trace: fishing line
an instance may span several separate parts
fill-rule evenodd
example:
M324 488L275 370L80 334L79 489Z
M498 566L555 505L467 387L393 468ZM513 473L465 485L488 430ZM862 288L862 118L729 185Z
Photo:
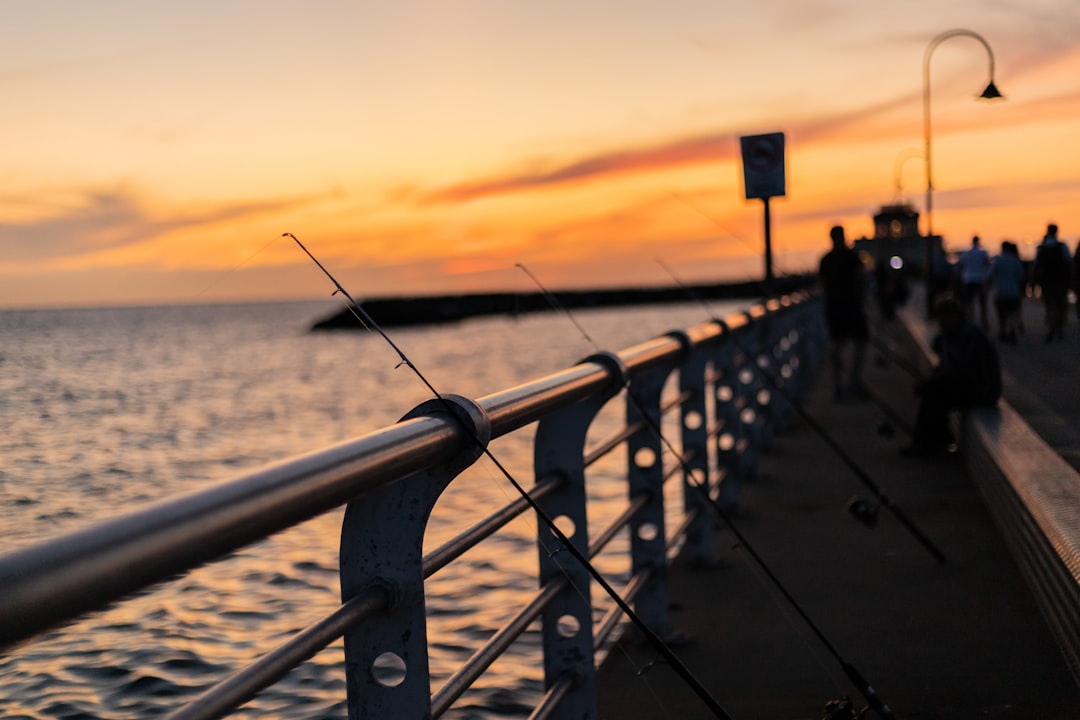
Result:
M915 380L918 381L925 379L925 374L912 362L904 357L894 348L890 344L876 336L875 334L870 334L870 342L886 357Z
M799 401L783 388L782 384L770 373L756 363L749 363L774 391L784 398L815 433L852 472L855 476L878 500L879 504L889 510L894 516L931 554L940 563L944 563L946 559L942 551L907 516L873 479L865 469L853 459L814 416L807 411ZM657 261L689 295L696 298L705 308L713 322L723 325L723 322L714 317L707 303L692 292L664 262ZM732 338L736 347L749 357L754 355Z
M657 422L647 413L626 383L624 387L628 399L634 406L645 423L672 455L683 470L687 484L698 491L736 538L737 542L749 555L760 570L803 621L827 651L836 660L847 677L855 686L871 708L884 720L895 720L895 716L889 706L880 699L874 689L850 662L846 660L756 550L729 515L711 495L707 487L698 480L684 457L665 436ZM569 310L558 305L557 301L520 262L519 267L536 282L549 300L556 302L555 308L569 315ZM585 333L586 341L593 342Z
M494 465L560 542L563 549L574 557L650 643L665 659L717 718L732 720L731 716L726 712L672 650L637 614L622 598L599 572L584 554L563 532L481 440L467 423L461 422L461 427L482 452ZM452 404L441 394L378 324L308 249L291 233L283 233L283 237L290 237L297 245L316 265L335 287L334 296L339 293L349 300L351 313L359 320L379 334L397 354L401 365L407 366L437 400L444 404L450 416L456 418Z
M194 299L200 299L210 291L223 283L225 279L250 264L253 259L264 252L269 247L276 242L279 242L280 238L274 238L252 253L235 266L222 273L218 274L200 291L195 294Z
M687 196L679 192L672 190L668 190L669 194L685 203L691 208L707 219L728 236L739 241L756 252L759 250L756 243L742 235L733 231L726 225L713 215L705 210L695 202L691 201ZM777 265L774 256L773 261L773 266L777 275L783 276L791 274L784 271Z

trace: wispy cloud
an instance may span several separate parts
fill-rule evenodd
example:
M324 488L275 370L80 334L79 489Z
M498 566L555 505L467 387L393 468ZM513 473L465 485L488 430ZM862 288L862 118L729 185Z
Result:
M152 216L131 192L122 191L88 191L75 200L40 218L23 222L0 222L0 263L39 263L62 258L72 258L144 243L179 229L203 227L227 221L278 213L315 201L314 196L236 203L207 209L176 213L162 217Z
M424 197L424 203L452 203L465 202L489 196L553 186L614 175L662 169L668 167L730 159L735 155L735 145L730 132L683 139L653 147L613 151L584 158L546 172L518 174L466 182L438 190Z

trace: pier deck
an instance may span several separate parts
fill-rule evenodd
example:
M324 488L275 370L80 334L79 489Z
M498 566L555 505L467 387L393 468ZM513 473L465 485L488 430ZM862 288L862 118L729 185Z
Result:
M967 720L977 718L1049 720L1080 717L1080 693L1015 563L958 458L908 460L897 452L908 441L900 430L890 439L877 433L884 413L871 401L833 401L825 368L803 398L804 406L948 557L942 565L884 509L874 530L857 523L845 509L850 497L874 498L806 423L796 416L762 460L758 479L746 483L736 523L844 659L856 666L900 718ZM733 718L759 720L818 719L827 700L847 695L861 708L864 704L838 664L725 530L718 534L716 567L693 568L676 565L671 572L674 627L687 637L675 651ZM711 714L671 669L657 663L651 650L627 637L613 650L598 673L600 718L706 718ZM904 417L914 417L913 379L894 363L879 365L872 350L867 365L867 383ZM879 330L901 343L904 333L893 325Z

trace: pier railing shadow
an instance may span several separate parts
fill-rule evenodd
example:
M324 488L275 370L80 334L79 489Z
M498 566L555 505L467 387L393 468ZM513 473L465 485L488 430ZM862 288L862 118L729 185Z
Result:
M621 617L617 607L594 621L589 574L556 546L556 536L541 523L538 530L539 591L433 694L430 689L424 582L530 508L525 498L515 499L427 555L422 552L425 528L440 493L477 460L487 442L535 424L534 483L528 493L586 557L595 557L624 529L629 535L631 576L622 596L661 638L671 632L665 575L668 561L677 551L690 563L711 560L715 520L710 503L736 507L741 482L754 474L758 454L791 410L789 404L826 345L817 298L802 292L769 300L744 312L671 333L617 352L598 354L562 371L477 399L449 396L420 405L395 424L322 450L282 461L223 483L0 557L0 649L12 654L30 650L36 636L249 545L334 509L345 507L340 554L341 607L203 693L170 717L212 719L229 713L343 636L349 716L370 719L440 717L533 622L540 620L544 693L532 717L595 717L594 657L619 632ZM627 506L608 526L588 537L587 468L617 450L627 454ZM625 425L586 448L586 436L596 414L611 402L625 402ZM664 487L671 478L681 478L683 501L677 521L669 529ZM657 431L664 419L678 422L678 435L667 439ZM762 371L784 391L763 382Z

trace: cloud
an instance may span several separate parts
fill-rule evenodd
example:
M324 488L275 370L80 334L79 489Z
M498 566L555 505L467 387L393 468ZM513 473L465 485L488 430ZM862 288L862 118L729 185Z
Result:
M684 139L650 148L616 151L584 158L547 172L512 175L467 182L441 189L427 195L423 201L433 204L465 202L489 196L534 189L614 175L661 169L667 167L731 159L735 154L735 145L730 133L722 133Z
M737 130L724 130L713 133L681 138L647 147L616 150L585 157L545 172L511 174L468 181L436 190L420 197L422 204L462 203L498 195L555 187L572 183L714 162L731 161L738 157ZM915 96L911 94L895 98L856 110L789 124L790 135L804 141L824 139L843 131L849 140L853 129L863 126L868 137L881 137L881 127L873 129L866 127L869 121L910 104Z
M103 251L141 244L178 229L206 226L226 221L276 213L312 202L317 198L305 197L238 203L199 211L185 212L165 217L152 217L131 193L120 191L88 191L75 201L42 218L23 222L0 223L0 263L40 263L58 259L83 256Z

